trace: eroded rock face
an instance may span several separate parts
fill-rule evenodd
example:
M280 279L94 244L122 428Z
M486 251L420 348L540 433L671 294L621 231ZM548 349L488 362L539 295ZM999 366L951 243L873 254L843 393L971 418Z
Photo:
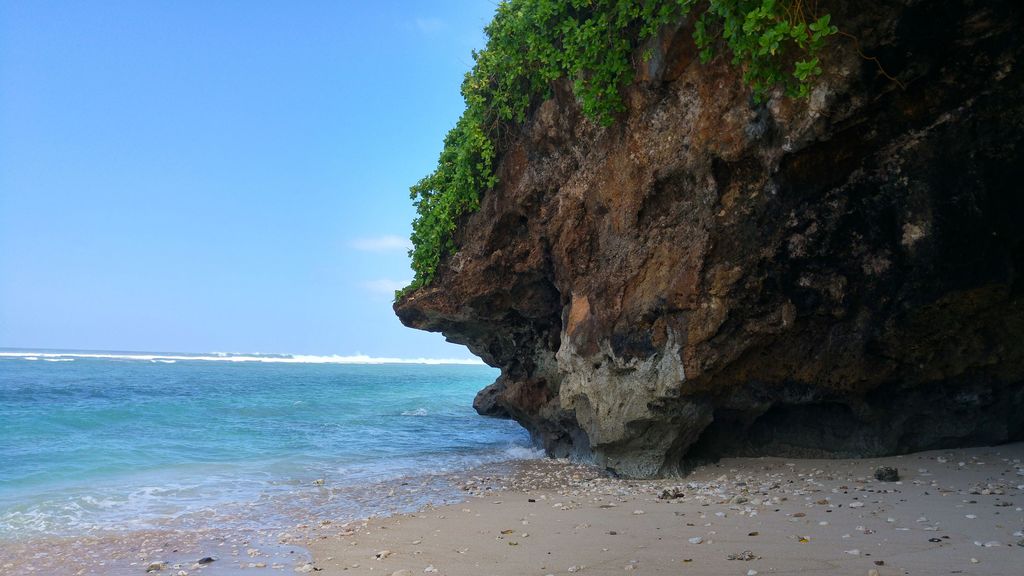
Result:
M1024 49L1021 9L1013 1L961 1L854 2L831 7L834 21L906 83L903 89L858 54L851 39L840 38L824 61L826 76L805 102L776 98L757 106L723 58L705 66L696 62L686 23L650 43L655 53L627 93L628 111L609 129L584 120L566 86L539 107L504 151L499 168L501 183L457 231L459 251L443 262L435 282L395 304L405 325L440 332L502 370L501 377L477 397L478 412L517 419L554 455L585 457L625 475L645 476L679 471L690 458L742 455L866 456L1024 438Z

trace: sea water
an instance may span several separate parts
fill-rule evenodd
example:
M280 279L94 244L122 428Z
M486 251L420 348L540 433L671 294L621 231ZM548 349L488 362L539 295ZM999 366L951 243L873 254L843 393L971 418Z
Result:
M211 356L0 352L0 540L156 529L241 529L286 526L312 518L344 520L413 509L427 503L450 501L456 489L443 476L482 464L536 455L525 432L513 422L481 417L470 406L475 393L495 379L497 371L483 365L424 364L357 364L282 356Z

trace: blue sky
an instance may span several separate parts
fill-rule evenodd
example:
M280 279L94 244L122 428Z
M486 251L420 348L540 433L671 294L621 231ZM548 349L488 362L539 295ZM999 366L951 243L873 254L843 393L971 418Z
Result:
M492 2L344 1L306 2L144 1L63 2L0 0L0 346L122 350L267 352L418 357L467 357L466 349L445 343L441 336L403 328L391 311L392 291L411 277L405 249L413 211L407 188L433 169L444 135L464 108L458 89L495 7Z

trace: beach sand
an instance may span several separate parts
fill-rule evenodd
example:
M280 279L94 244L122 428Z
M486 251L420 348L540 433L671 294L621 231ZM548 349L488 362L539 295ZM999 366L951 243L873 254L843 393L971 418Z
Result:
M509 478L468 477L464 486L468 498L463 503L308 532L306 543L314 562L297 568L318 574L429 575L666 574L699 575L811 574L889 575L906 574L1024 575L1024 443L994 447L935 451L888 458L819 460L772 458L725 459L699 468L686 478L640 481L607 478L591 468L550 460L526 462ZM898 468L900 481L879 481L873 474L881 465Z
M153 562L165 562L155 575L223 576L305 573L328 575L449 576L605 574L738 575L798 574L849 575L1024 575L1024 442L996 447L935 451L888 458L820 460L769 458L728 458L699 468L683 479L633 480L609 478L600 470L563 461L542 459L499 464L437 477L460 488L465 500L452 505L428 507L417 512L353 522L318 517L311 511L301 524L249 532L199 531L151 531L76 538L38 538L0 546L0 574L142 575ZM401 502L425 489L415 478L382 488L381 500L400 508ZM330 495L344 493L344 480L336 479L337 487L315 485L300 490ZM881 466L898 468L900 481L880 481L873 474ZM207 565L197 561L207 556L217 559Z

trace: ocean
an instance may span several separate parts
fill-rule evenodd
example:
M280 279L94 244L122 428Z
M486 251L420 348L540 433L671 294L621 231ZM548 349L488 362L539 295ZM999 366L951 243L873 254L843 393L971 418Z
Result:
M319 517L338 522L417 509L427 504L451 502L461 495L448 476L486 464L540 456L515 422L480 417L470 406L476 392L494 380L498 372L488 366L416 363L354 364L362 359L273 356L43 353L0 351L0 543L37 538L67 538L150 530L277 530Z

